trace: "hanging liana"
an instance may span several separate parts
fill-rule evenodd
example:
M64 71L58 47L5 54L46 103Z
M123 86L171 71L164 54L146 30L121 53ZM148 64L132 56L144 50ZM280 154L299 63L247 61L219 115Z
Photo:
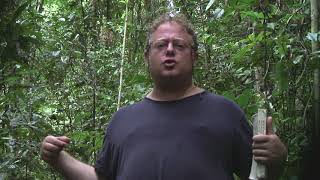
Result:
M124 31L122 47L121 58L120 73L119 86L118 91L118 95L117 110L119 110L121 101L122 88L123 80L123 69L125 54L126 38L127 25L128 15L128 8L129 0L126 3L125 19L124 26Z

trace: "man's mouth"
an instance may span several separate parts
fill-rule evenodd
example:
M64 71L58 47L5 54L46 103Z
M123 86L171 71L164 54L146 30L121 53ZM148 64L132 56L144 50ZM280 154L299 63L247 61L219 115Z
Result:
M163 61L164 66L170 68L174 67L177 62L176 61L172 59L168 59L168 60Z

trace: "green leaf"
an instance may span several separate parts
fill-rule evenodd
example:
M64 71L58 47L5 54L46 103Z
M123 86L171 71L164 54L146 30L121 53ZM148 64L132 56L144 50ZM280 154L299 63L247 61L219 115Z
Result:
M257 0L240 0L239 3L241 4L245 4L250 5L257 2L255 1Z
M87 131L75 131L77 132L72 132L74 133L70 134L71 139L72 139L77 142L80 142L85 140L89 138L90 136L89 137L89 132Z
M7 83L10 85L14 85L19 83L20 78L16 76L9 76L11 77L7 77L5 81Z
M242 18L247 17L251 19L256 21L260 19L263 19L264 17L263 13L259 12L251 11L243 11L245 12L241 12L241 16Z
M210 1L206 7L206 10L204 11L206 11L212 6L215 1L216 0L210 0Z
M243 91L241 95L239 95L238 99L237 97L237 102L239 105L239 106L244 108L244 107L248 106L250 100L253 93L252 93L250 89L247 89Z
M224 91L222 95L227 98L233 101L237 100L236 99L236 98L233 92L229 91L225 91L225 93Z

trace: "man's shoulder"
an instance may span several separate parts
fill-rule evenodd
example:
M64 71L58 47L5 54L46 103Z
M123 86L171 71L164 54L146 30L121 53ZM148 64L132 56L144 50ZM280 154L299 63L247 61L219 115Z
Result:
M144 99L139 101L122 107L114 113L110 121L108 127L110 132L110 129L115 126L117 127L122 126L125 124L130 124L133 122L135 122L135 119L139 119L139 117L143 114L143 110L145 106L144 103L145 105Z
M209 92L207 92L206 95L206 100L209 105L213 107L218 107L222 109L230 110L234 110L238 112L243 113L243 111L239 105L237 103L230 99L224 96Z
M122 107L115 113L115 115L120 114L120 115L123 114L132 113L140 110L144 108L146 105L145 99L143 99L137 102L132 103Z
M238 106L234 101L224 96L210 92L207 91L207 96L208 100L216 103L223 103L225 104Z

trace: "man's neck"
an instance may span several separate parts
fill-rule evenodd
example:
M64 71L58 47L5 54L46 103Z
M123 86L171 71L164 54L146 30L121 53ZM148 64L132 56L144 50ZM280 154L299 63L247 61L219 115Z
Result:
M182 99L193 95L199 93L203 91L203 89L199 88L192 83L188 86L186 86L182 88L169 89L165 89L160 87L155 86L151 92L147 95L147 97L153 100L160 101L172 101Z

